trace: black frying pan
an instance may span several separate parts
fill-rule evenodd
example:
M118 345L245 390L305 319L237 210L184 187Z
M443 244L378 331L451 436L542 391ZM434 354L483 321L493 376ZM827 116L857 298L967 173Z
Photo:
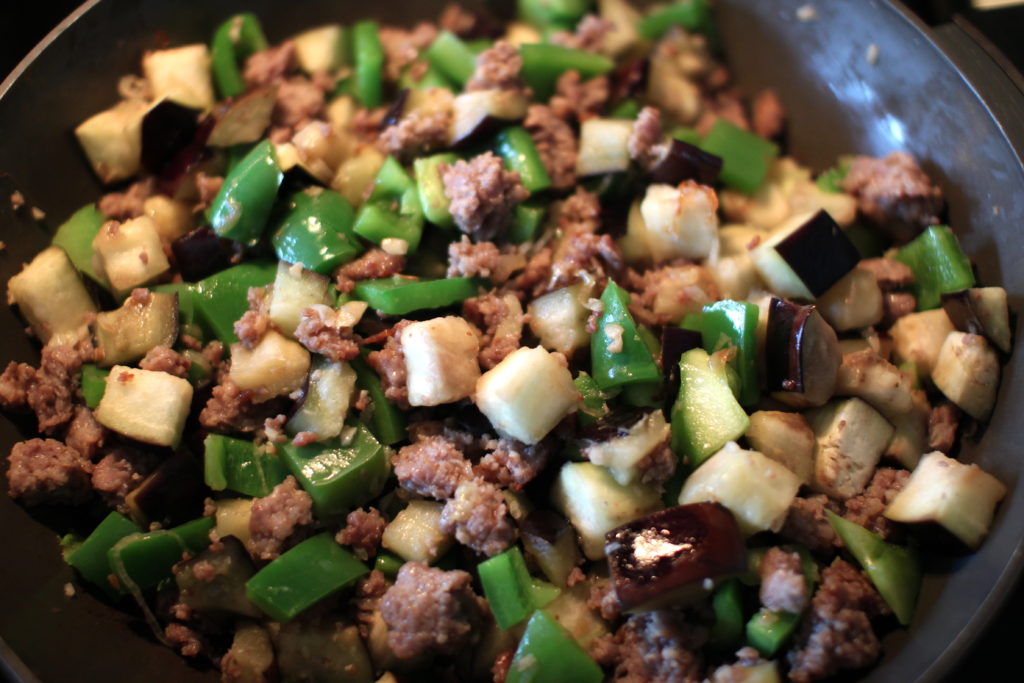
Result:
M718 0L719 13L728 55L746 87L775 86L790 110L790 141L793 154L819 169L850 150L880 155L898 147L914 153L947 193L952 221L985 282L1002 284L1010 293L1011 308L1024 311L1024 167L1024 97L988 56L954 27L931 33L901 9L878 0ZM435 18L443 2L387 1L372 4L318 0L224 0L201 2L193 0L91 0L60 26L0 88L0 172L0 199L16 187L49 215L41 225L12 214L5 201L0 201L0 237L8 246L0 255L0 281L4 281L47 242L51 231L76 208L98 196L101 190L88 170L70 133L75 124L114 102L117 76L137 70L140 52L164 43L207 42L216 23L235 10L253 10L262 18L272 42L318 22L349 21L371 15L381 21L408 24L415 18ZM0 495L0 655L9 676L50 681L153 681L216 680L215 671L195 669L148 637L140 621L113 609L86 592L67 600L62 588L74 575L60 560L55 537L76 520L36 510L32 514ZM1017 484L1024 470L1020 451L1024 430L1018 406L1024 404L1024 366L1019 351L1005 367L997 410L983 436L964 445L962 458L978 463L1011 487L1002 505L992 534L980 551L966 559L928 558L930 571L913 628L886 637L884 660L866 678L873 681L937 681L950 672L1009 595L1024 563L1024 493ZM0 307L0 358L35 362L38 351L20 332L23 324L7 307ZM0 420L0 450L30 435L31 424ZM817 21L798 22L795 9L809 2L817 8ZM866 56L870 45L878 46L878 63L870 64Z

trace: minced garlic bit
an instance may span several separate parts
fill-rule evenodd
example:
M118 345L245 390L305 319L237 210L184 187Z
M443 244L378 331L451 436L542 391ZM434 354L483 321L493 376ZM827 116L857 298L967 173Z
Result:
M805 22L816 20L818 16L817 12L814 6L809 3L798 8L796 14L798 20Z
M32 218L37 221L43 220L46 216L45 212L40 209L36 207L32 207L31 212Z
M624 329L622 325L617 323L608 323L602 328L605 334L609 339L606 349L610 353L621 353L623 350L623 337Z
M73 584L69 582L64 584L63 588L63 592L66 598L73 598L76 594L76 590Z
M398 238L386 238L382 240L380 245L383 251L388 254L394 256L403 256L407 254L410 246L406 240Z
M871 65L875 65L879 58L879 48L877 44L873 43L868 46L866 53L866 58L867 62Z
M584 304L585 308L591 311L599 314L603 313L604 308L604 304L600 299L594 298L589 298Z
M16 190L11 193L10 197L10 201L12 209L16 211L22 207L25 203L25 199L23 194L19 191Z

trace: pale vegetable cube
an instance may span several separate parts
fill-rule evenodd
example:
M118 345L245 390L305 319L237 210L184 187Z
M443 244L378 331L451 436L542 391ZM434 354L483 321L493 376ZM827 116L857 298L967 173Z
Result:
M382 546L398 555L407 561L417 561L429 564L434 562L450 548L454 541L453 537L441 530L441 518L444 504L420 500L415 500L398 513L385 529L382 539Z
M889 418L894 427L894 434L883 455L897 461L909 470L913 470L918 464L921 457L927 448L928 434L928 425L931 408L924 390L912 390L912 408L904 414Z
M968 289L968 294L972 307L985 334L996 346L1004 352L1009 353L1011 349L1012 332L1010 326L1007 293L1002 287L984 287Z
M598 5L600 17L611 22L611 27L601 42L601 52L615 58L641 42L637 26L642 18L640 13L626 0L599 0Z
M959 332L950 332L942 346L932 373L932 379L936 386L945 396L977 420L987 420L995 403L999 380L999 362L996 353L983 336Z
M102 182L108 184L134 176L141 169L141 151L142 147L141 128L142 119L148 110L148 104L138 100L125 100L111 108L94 115L75 128L75 134L95 172Z
M863 399L890 419L907 413L912 408L912 377L881 357L872 349L867 349L844 355L838 372L835 393L840 396L856 396Z
M617 482L626 485L632 483L640 478L639 464L656 449L664 447L670 436L670 428L661 410L655 410L645 415L618 435L606 440L589 445L582 449L583 454L591 462L608 468Z
M976 548L990 530L996 505L1007 493L1006 487L996 478L980 469L976 464L961 463L937 451L924 456L902 489L891 502L883 515L892 520L905 523L937 523L954 535L970 548Z
M483 375L477 380L474 400L479 408L499 433L531 445L539 442L567 415L576 410L580 397L568 368L554 356L542 348L527 348L523 347L508 355L503 361Z
M342 27L336 23L311 29L297 35L293 40L299 65L306 72L311 74L319 72L333 72L341 63L343 55L343 34Z
M748 535L767 530L778 531L785 519L789 507L801 484L799 477L782 464L756 451L742 449L733 442L729 442L688 477L679 496L679 505L701 502L718 502L730 510L736 518L742 531Z
M149 292L143 297L128 297L119 309L100 313L96 316L95 325L96 344L101 356L97 362L102 368L138 361L151 349L157 346L171 347L178 337L179 325L178 294Z
M838 332L868 327L879 322L884 314L882 292L873 273L860 268L854 268L817 299L816 304L820 313Z
M107 428L138 441L159 446L176 447L179 443L186 419L189 413L193 394L192 385L186 380L164 372L142 370L123 366L114 366L106 380L106 389L95 413L96 420Z
M103 226L93 240L94 258L112 286L118 293L124 293L151 281L171 268L163 249L157 224L151 217L144 215L121 223L110 221Z
M806 420L801 414L777 411L758 411L750 414L750 422L745 437L753 449L782 464L799 477L802 483L810 485L813 477L816 442L814 434Z
M717 197L712 189L691 181L685 181L677 187L664 184L653 184L649 186L640 208L646 230L646 243L654 262L663 262L679 257L698 260L708 257L717 243L718 218L716 212L718 204Z
M185 106L203 110L212 109L215 101L210 69L210 57L206 44L193 44L169 49L145 52L142 59L143 74L147 80L155 100L167 98Z
M476 332L462 317L447 316L411 324L402 330L401 341L407 375L408 400L411 406L433 406L458 401L471 395L480 376L480 370L477 358L479 342Z
M552 493L552 502L569 520L579 535L585 555L593 561L605 557L605 536L608 531L661 508L660 495L656 489L639 483L624 485L617 483L608 469L589 463L566 462L562 467Z
M171 241L191 231L194 226L194 214L189 206L182 201L159 194L146 198L143 203L143 213L152 219L161 238L167 241Z
M788 220L772 232L769 238L750 251L750 257L761 278L775 295L785 298L811 300L815 297L775 247L812 218L813 214L803 213Z
M882 454L892 437L894 429L884 416L858 397L834 402L823 407L807 412L806 417L817 438L814 479L812 485L815 490L841 500L845 500L861 492L873 474Z
M80 276L62 248L51 246L39 253L36 257L8 282L8 299L16 304L34 332L44 344L53 337L67 334L77 336L89 318L97 309L81 280Z
M538 338L542 346L547 349L570 355L578 348L588 345L590 337L586 330L586 322L591 312L585 305L592 290L581 283L550 292L533 300L528 307L530 329Z
M269 315L272 322L287 336L293 337L301 318L302 310L315 305L326 305L331 303L329 292L330 282L327 277L306 269L300 264L289 264L279 260L276 275L270 298Z
M634 124L632 120L623 120L591 118L583 122L580 129L580 141L576 167L577 175L584 176L623 171L629 169L630 161L628 143Z
M271 330L265 333L257 345L251 349L240 343L231 345L231 365L228 377L240 388L257 392L256 401L260 402L281 395L287 395L302 388L307 376L311 361L309 352L298 343L288 339L276 331Z
M221 537L234 536L249 549L251 545L251 539L250 522L253 499L245 498L229 498L216 501L215 528L217 535Z
M320 441L340 435L355 391L356 373L348 363L340 362L331 362L322 357L317 357L313 362L308 385L302 404L288 422L287 427L290 433L309 432L316 434Z
M955 328L944 310L940 308L902 316L893 324L889 331L893 344L893 351L896 363L909 362L914 364L922 377L929 377L934 369L941 349L949 333L953 332Z

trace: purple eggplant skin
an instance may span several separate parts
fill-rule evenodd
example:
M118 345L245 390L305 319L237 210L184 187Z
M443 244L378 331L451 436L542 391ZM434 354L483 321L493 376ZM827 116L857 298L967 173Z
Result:
M460 132L452 142L452 149L464 149L487 140L503 129L513 124L514 121L497 117L481 111L480 115L472 125Z
M141 128L141 136L142 142L141 159L144 168L154 174L159 174L172 159L194 139L201 111L165 99L154 106L143 117Z
M824 209L819 211L775 246L776 250L799 277L815 297L822 295L857 265L861 258L857 249L838 225Z
M650 171L651 182L675 185L687 180L692 180L704 185L714 185L717 181L724 163L720 157L706 152L691 144L680 140L672 139L663 155L655 162Z
M202 515L205 498L209 491L205 484L201 464L190 454L180 452L168 458L127 497L126 502L136 522L158 522L166 526L174 526L194 519Z
M985 335L984 326L978 316L971 301L969 289L955 292L941 294L941 300L942 306L953 325L957 330L977 335Z
M766 374L767 388L772 391L802 392L804 388L804 381L801 363L801 355L804 329L807 321L815 307L797 304L786 300L773 297L769 305L769 314L765 342Z
M380 131L391 126L397 125L402 118L405 107L410 93L410 89L404 87L397 95L394 101L387 111L380 125Z
M612 84L610 102L616 103L626 99L642 96L646 90L650 63L647 58L642 58L620 65L614 70L611 80Z
M195 282L230 266L237 247L231 240L220 237L208 226L201 226L175 239L171 245L176 264L184 281Z
M189 173L212 157L212 153L206 143L216 123L215 117L207 116L198 125L190 142L178 150L174 156L165 164L157 177L157 190L162 193L173 197Z
M702 592L705 580L725 577L745 570L747 565L745 545L742 533L732 513L719 503L703 502L670 508L632 521L609 532L606 537L606 550L612 584L624 611L645 607L656 607L691 590Z
M594 422L580 428L577 435L579 439L594 442L603 442L628 435L630 429L644 417L644 412L636 408L625 408L611 412Z

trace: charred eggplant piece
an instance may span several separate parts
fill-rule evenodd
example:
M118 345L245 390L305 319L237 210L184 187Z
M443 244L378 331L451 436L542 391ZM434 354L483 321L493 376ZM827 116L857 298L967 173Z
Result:
M212 154L206 144L216 122L213 117L207 116L198 125L190 142L179 149L162 167L157 179L157 188L161 193L174 197L188 176L195 170L212 158Z
M220 543L209 547L193 558L178 564L174 570L175 580L179 589L179 601L194 610L210 617L241 616L259 619L263 616L262 611L248 600L244 584L255 574L255 569L245 548L239 539L230 536L221 539Z
M387 111L381 122L380 127L381 130L398 124L403 117L409 97L410 92L410 88L403 88L396 96L394 101Z
M118 309L100 313L96 316L95 331L97 345L102 352L101 367L110 367L120 364L132 363L142 358L151 349L157 346L172 346L177 338L179 329L179 308L178 295L173 293L151 292L144 304L131 297Z
M224 269L231 265L232 258L236 253L236 244L230 240L219 236L208 226L201 226L174 240L171 245L175 260L183 279L187 282L196 282Z
M612 584L622 606L625 611L643 611L669 604L676 604L705 595L710 589L706 580L724 577L745 570L747 561L743 536L733 515L719 503L702 502L674 507L632 521L609 532L606 547Z
M775 392L775 398L789 405L800 408L822 406L834 392L841 360L836 333L812 306L804 306L773 297L770 303L765 346L765 357L768 390Z
M571 570L582 561L574 530L566 519L548 510L534 510L527 515L520 524L520 532L525 549L534 559L546 577L561 588L565 588L567 578Z
M141 152L141 160L144 168L154 174L160 173L171 160L194 139L198 127L199 111L165 98L150 108L142 119L141 130L142 147Z
M207 141L210 147L228 147L236 145L257 142L270 125L277 92L276 86L266 86L251 91L240 97L221 105L214 113L215 121Z
M663 447L670 437L670 428L661 410L656 410L646 413L634 410L612 412L580 430L582 454L591 462L608 468L617 482L626 486L641 478L640 464L650 455Z
M204 481L202 467L196 459L187 453L178 453L165 460L156 471L140 484L138 488L128 495L125 501L133 521L145 528L152 522L160 522L166 526L180 524L200 516L203 510L203 501L208 492Z
M704 151L693 145L678 139L671 139L664 153L654 164L650 170L651 182L675 185L687 180L693 180L704 185L712 185L717 182L723 165L722 158Z
M983 335L1004 353L1009 353L1011 345L1011 335L1006 290L1000 287L986 287L969 289L941 295L942 306L957 330L973 334Z
M515 121L522 119L526 115L528 101L522 94L514 91L480 90L461 94L453 100L453 122L451 136L453 147L464 147L479 141Z

